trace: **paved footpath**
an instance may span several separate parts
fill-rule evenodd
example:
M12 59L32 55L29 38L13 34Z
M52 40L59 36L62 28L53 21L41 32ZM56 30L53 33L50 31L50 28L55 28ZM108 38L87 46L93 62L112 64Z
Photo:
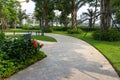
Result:
M54 34L46 34L53 37L57 39L58 42L44 42L45 45L42 50L47 54L47 57L41 61L40 61L21 71L15 74L9 78L7 79L10 80L120 80L120 79L116 73L113 68L101 53L99 52L94 48L85 42L81 40L71 37Z

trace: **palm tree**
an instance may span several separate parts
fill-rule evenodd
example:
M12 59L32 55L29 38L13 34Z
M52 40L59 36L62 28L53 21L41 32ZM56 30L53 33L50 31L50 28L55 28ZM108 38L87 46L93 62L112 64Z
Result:
M22 21L23 19L27 19L28 17L28 15L24 12L27 10L22 11L21 8L18 13L19 23L21 27L23 26Z
M70 0L71 4L71 9L72 21L72 28L76 30L77 28L77 19L76 21L77 14L77 10L83 6L84 4L85 6L86 0Z
M94 16L93 23L93 27L95 27L96 17L97 19L96 15L97 17L98 7L100 7L100 0L89 0L89 3L90 7L94 7Z
M85 15L86 19L83 21L88 20L89 20L89 26L90 28L93 27L93 19L94 13L93 9L87 9L88 12L84 12L83 15Z

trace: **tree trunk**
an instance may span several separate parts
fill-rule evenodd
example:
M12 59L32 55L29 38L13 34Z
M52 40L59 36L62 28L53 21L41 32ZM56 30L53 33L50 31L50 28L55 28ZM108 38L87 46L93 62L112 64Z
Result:
M40 22L39 26L41 27L41 36L44 36L44 19L42 18L38 21Z
M111 21L110 14L111 16L110 9L110 0L101 0L101 32L107 32L110 26L111 22Z
M76 25L77 27L76 22L77 21L76 18L77 14L76 11L75 0L72 0L72 13L71 11L72 15L72 28L76 30L77 29Z
M48 16L47 18L48 13L48 9L47 0L45 0L44 5L44 13L45 25L45 29L48 28Z
M95 27L96 17L97 8L98 0L96 0L95 5L94 17L93 22L93 29Z
M13 23L14 25L14 29L16 29L16 21L15 19Z

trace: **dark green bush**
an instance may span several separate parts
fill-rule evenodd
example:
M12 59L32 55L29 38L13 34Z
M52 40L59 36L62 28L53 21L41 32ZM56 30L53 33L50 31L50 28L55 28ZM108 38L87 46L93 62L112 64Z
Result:
M80 29L87 32L90 31L95 31L100 30L100 27L91 28L87 26L83 26L85 27L80 27Z
M1 78L5 78L8 77L22 69L23 69L36 62L37 61L42 59L46 57L46 56L43 52L39 51L40 52L36 55L31 55L31 58L27 58L26 60L21 62L17 62L16 60L10 59L9 60L8 55L2 52L2 54L0 51L0 80L5 80Z
M32 26L28 28L30 29L28 30L40 30L40 26Z
M30 26L27 24L20 27L23 29L28 30L29 30Z
M113 30L109 30L111 31L101 33L100 31L95 31L93 34L93 38L97 40L111 41L120 41L120 32Z
M51 28L46 28L45 27L44 32L49 33L53 32L53 29Z
M14 72L14 68L15 69L13 61L8 59L8 55L3 52L0 50L0 78L3 77L7 76L5 75L10 75L9 72ZM7 72L7 73L6 74L6 72ZM3 75L3 73L4 73L4 74Z
M16 72L17 72L22 69L25 68L30 65L34 63L39 60L43 59L43 58L47 56L42 52L41 53L40 49L42 46L42 44L38 44L35 40L25 40L21 38L22 39L10 39L4 40L3 44L0 45L0 80L3 78L9 77L10 76Z
M39 26L35 26L25 25L21 27L22 29L27 30L40 30L40 27Z
M5 51L6 55L7 53L10 59L15 59L17 61L25 61L27 57L28 58L31 57L33 55L37 54L39 51L40 46L38 47L34 47L34 44L30 41L22 39L14 39L16 40L11 40L5 41L5 42L2 46L1 48L4 53Z
M78 34L82 33L82 30L80 29L75 30L73 29L69 29L67 30L68 34Z
M0 44L2 44L5 39L5 34L0 32Z
M57 27L58 26L52 28L54 29L52 30L57 31L66 31L71 28L69 27L61 27L63 26Z

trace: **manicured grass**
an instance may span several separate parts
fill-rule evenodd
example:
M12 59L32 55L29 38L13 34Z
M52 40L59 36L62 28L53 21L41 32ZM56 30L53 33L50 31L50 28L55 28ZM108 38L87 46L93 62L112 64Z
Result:
M57 40L51 37L47 36L42 36L38 35L36 36L32 36L32 39L35 39L44 41L57 42Z
M47 36L34 35L32 35L32 39L40 40L44 41L57 42L57 40L51 37ZM6 37L11 38L17 38L15 37L19 38L23 36L24 35L18 34L16 35L6 35Z
M116 70L120 77L120 41L115 42L101 41L94 40L92 37L92 32L87 33L85 37L85 33L83 34L68 34L65 32L54 32L54 33L66 35L75 37L79 39L81 39L87 42L92 45L100 51L110 62L113 66L115 70Z
M27 59L26 60L25 62L21 62L15 66L10 66L11 69L7 71L7 70L0 76L0 80L4 80L4 78L6 78L21 70L31 65L32 64L33 64L38 61L39 61L47 56L43 53L45 52L40 51L37 55L33 55L33 56Z
M13 29L15 28L9 28L11 29L6 29L5 32L22 32L20 33L25 32L32 32L30 31L35 32L41 31L38 29L32 29L34 30L30 29L31 30L27 29L29 30L20 28Z
M9 29L5 31L15 32L13 31L18 32L28 32L28 30L21 29L15 28L17 29L11 28L13 29Z

